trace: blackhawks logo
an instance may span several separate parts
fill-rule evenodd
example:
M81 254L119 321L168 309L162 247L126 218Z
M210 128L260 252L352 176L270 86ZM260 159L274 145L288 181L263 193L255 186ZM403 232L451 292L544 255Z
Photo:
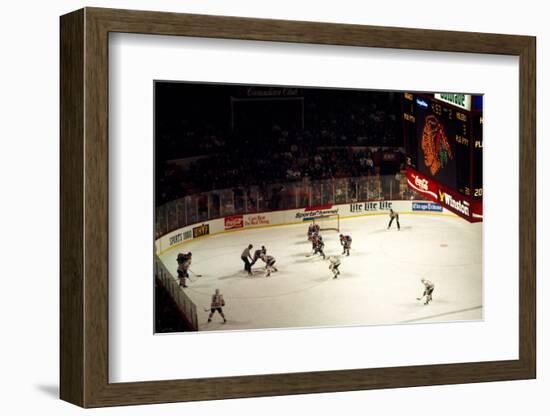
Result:
M432 175L436 175L439 171L445 167L449 161L453 159L453 156L449 142L445 133L443 125L439 121L436 116L430 115L426 117L422 135L422 140L421 144L424 155L424 161L425 165L429 170Z

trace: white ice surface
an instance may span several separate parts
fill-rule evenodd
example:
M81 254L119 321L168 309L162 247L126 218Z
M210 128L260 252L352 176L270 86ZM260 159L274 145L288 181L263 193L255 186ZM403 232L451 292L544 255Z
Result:
M482 223L471 224L457 217L403 214L401 218L401 232L394 227L386 231L388 216L368 216L341 220L341 231L353 237L351 256L342 258L341 276L334 280L328 268L329 262L318 257L306 257L312 246L306 241L306 224L236 231L190 241L162 255L161 259L175 275L177 251L190 251L194 254L191 269L202 277L193 277L186 291L197 305L199 313L199 330L233 330L275 328L389 324L415 322L429 322L479 320L483 319L482 250ZM277 272L265 278L263 261L256 262L252 279L244 272L240 254L250 242L256 250L263 244L276 259ZM216 288L220 289L226 301L225 313L229 322L223 325L217 313L210 324L206 323L210 297ZM436 284L432 303L427 306L415 299L421 295L423 287L419 281L424 276ZM324 234L326 255L342 255L337 232L328 230Z

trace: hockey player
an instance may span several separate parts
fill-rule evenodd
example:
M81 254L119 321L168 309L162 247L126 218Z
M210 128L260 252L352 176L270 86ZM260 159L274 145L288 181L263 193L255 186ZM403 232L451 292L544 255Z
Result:
M269 277L271 274L271 272L277 272L278 270L274 265L276 261L276 260L273 256L265 254L261 254L261 258L266 264L266 277Z
M219 289L216 289L214 294L212 296L210 313L208 319L208 323L210 323L213 315L216 311L220 314L223 319L223 323L226 323L227 321L223 312L222 307L223 307L225 306L225 302L222 294L221 294Z
M311 223L308 228L308 240L311 241L312 241L313 237L319 234L320 230L320 226L318 224L312 223Z
M350 255L350 251L352 239L351 238L349 235L346 235L340 234L340 242L343 248L343 250L342 254L346 254L348 256Z
M252 259L251 266L253 266L259 258L260 260L263 254L264 256L267 252L265 246L261 246L261 249L259 249L255 250L254 255Z
M431 300L432 302L432 294L434 290L435 285L430 281L422 277L421 281L424 286L424 290L423 295L419 298L417 298L417 300L421 300L422 298L426 297L426 302L425 300L424 305L428 305Z
M390 220L390 221L387 228L388 230L391 226L393 221L396 220L396 224L399 231L400 230L399 215L397 212L393 211L393 209L390 209L390 214L389 212Z
M311 241L312 247L312 254L310 255L313 255L315 251L316 243L319 236L317 233L313 233L309 238L310 243Z
M308 228L307 234L308 240L312 240L311 239L315 231L315 224L313 223L311 223Z
M340 274L340 272L338 268L341 264L341 262L339 258L334 256L331 256L329 259L330 262L329 267L333 274L333 279L336 279Z
M323 259L327 258L326 257L324 251L323 252L324 246L324 242L321 235L317 235L313 240L313 255L318 254L322 255Z
M177 257L177 261L178 265L177 272L179 280L179 285L182 287L187 287L186 280L189 276L188 272L191 264L192 258L192 252L186 253L179 253Z

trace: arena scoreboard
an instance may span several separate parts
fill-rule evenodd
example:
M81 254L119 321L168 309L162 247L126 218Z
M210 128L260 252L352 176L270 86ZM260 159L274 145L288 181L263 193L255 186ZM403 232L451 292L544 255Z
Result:
M483 121L482 110L482 95L474 96L463 94L432 94L402 93L403 129L406 157L407 183L410 188L471 222L482 221L483 176L482 171L482 125Z

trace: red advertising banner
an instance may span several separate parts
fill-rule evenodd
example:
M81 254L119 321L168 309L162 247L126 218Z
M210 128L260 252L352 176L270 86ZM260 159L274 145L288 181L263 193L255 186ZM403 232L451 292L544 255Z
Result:
M470 222L479 222L483 220L482 201L465 196L425 176L419 172L407 166L406 173L408 186L415 191L423 195L434 202L451 211Z
M229 216L224 218L224 224L225 230L227 230L243 228L244 224L243 215L232 215L234 216Z

